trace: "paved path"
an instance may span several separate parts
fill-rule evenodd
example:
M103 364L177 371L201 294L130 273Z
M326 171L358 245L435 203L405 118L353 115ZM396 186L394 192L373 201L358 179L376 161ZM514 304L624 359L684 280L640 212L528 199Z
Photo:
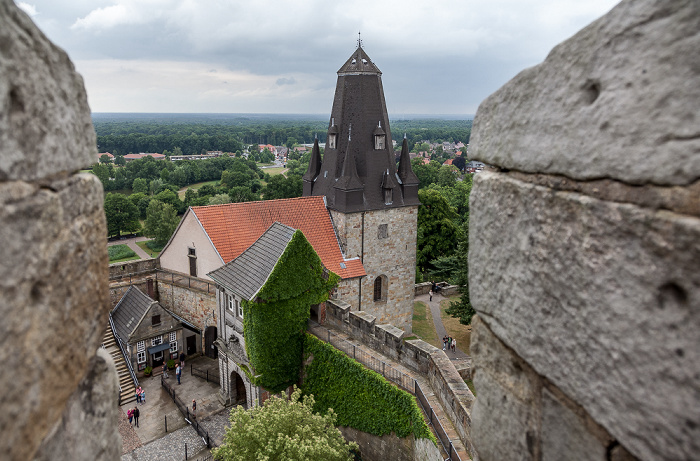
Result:
M186 420L169 395L160 384L161 375L140 379L140 384L146 393L146 402L138 405L141 414L138 428L130 425L125 412L137 404L133 402L123 406L119 427L123 445L122 461L160 461L185 459L185 443L187 443L188 457L192 457L206 448L205 444ZM200 369L218 369L218 360L204 357L197 357L187 361L181 379L181 385L177 385L174 371L169 373L168 381L176 391L177 395L191 408L192 398L197 400L197 416L215 443L221 444L228 421L228 411L218 402L219 383L210 382L189 373L191 364ZM168 432L164 431L167 417Z
M442 341L443 336L448 335L441 318L441 313L440 302L446 298L439 294L433 294L431 302L429 294L419 295L415 297L415 301L421 301L430 307L431 313L438 339ZM449 358L452 360L466 359L470 357L459 348L457 345L455 353L446 351Z
M142 259L154 259L149 254L136 244L136 242L146 241L151 239L145 237L137 237L133 238L130 238L112 241L108 242L108 246L120 244L125 244L131 249Z

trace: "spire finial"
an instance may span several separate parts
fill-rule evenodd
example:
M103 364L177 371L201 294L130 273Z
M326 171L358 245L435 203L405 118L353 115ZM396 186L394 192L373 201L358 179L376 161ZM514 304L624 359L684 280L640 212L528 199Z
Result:
M362 48L361 32L359 30L358 33L358 40L357 42L358 48Z

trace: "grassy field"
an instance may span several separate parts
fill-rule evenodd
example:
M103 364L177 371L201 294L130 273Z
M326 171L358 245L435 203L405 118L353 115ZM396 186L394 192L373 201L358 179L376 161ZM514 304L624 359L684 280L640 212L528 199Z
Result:
M444 311L449 307L450 301L459 301L459 295L455 295L445 299L441 300L440 304L441 310L441 316L443 324L449 335L457 339L458 348L469 355L470 354L469 347L471 336L471 325L464 325L460 324L458 319L450 316Z
M136 242L136 244L154 258L157 258L162 250L162 247L160 251L156 251L147 246L148 241L139 241L141 242Z
M273 168L265 168L263 171L271 176L285 173L287 170L287 168L281 167L277 167Z
M413 335L417 336L421 339L437 347L440 343L440 341L437 337L431 313L426 304L420 301L414 302L414 307L412 327L412 331Z
M109 264L114 263L140 259L138 255L125 244L119 244L117 245L113 245L108 247L109 258Z
M198 189L205 185L208 185L217 186L220 181L216 180L211 180L213 181L209 181L198 183L197 183L187 186L183 188L178 191L178 195L181 200L183 200L185 196L187 189Z

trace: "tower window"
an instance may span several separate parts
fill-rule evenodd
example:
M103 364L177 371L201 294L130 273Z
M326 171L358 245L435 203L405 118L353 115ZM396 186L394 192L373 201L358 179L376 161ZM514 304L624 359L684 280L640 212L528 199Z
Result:
M374 288L373 297L375 302L385 302L387 298L387 289L388 281L385 275L380 275L375 279L374 284Z
M376 135L375 138L375 150L380 150L384 149L385 145L385 135Z
M383 239L388 237L388 224L380 224L378 228L378 239Z
M336 147L336 134L331 134L329 135L328 136L328 148L331 149L335 149Z
M384 189L384 201L386 205L389 205L393 203L393 190L391 189Z

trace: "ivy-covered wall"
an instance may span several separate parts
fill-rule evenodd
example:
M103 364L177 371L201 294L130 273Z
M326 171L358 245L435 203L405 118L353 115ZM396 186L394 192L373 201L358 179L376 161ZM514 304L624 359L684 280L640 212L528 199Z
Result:
M436 443L436 440L429 429L413 396L390 383L379 374L366 368L330 345L307 333L304 342L304 354L306 358L313 356L311 362L304 368L304 380L300 388L306 394L313 394L316 401L315 411L324 412L331 407L338 416L337 422L338 426L348 426L378 436L394 433L399 437L405 437L413 434L416 439L427 438Z
M280 392L289 386L298 382L302 361L304 337L310 312L310 306L325 301L331 291L339 281L339 276L331 272L324 278L324 269L320 259L301 231L297 229L255 301L242 301L244 316L244 332L246 340L246 350L253 370L255 384L260 386L273 393Z

